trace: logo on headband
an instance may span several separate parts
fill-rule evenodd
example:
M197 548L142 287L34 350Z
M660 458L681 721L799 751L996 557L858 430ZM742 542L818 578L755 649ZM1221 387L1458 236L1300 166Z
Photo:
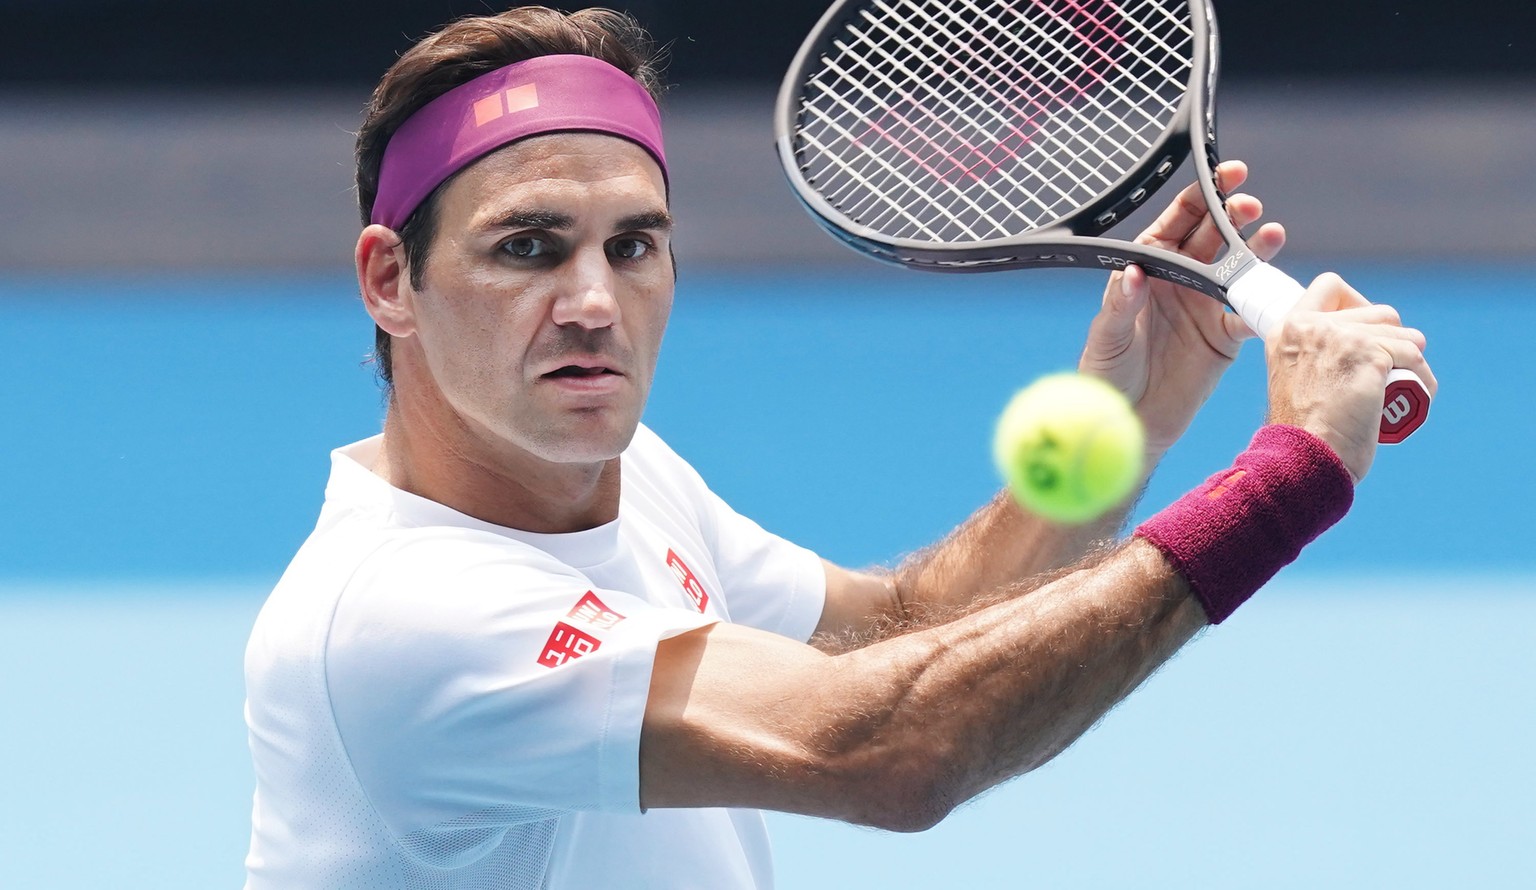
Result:
M505 114L513 114L540 106L536 83L531 83L500 91L472 103L476 127L483 126L500 118Z

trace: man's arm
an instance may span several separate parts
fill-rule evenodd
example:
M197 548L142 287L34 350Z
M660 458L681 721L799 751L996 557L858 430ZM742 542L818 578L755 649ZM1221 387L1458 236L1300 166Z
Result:
M1005 489L938 543L908 558L892 571L855 571L823 561L826 578L826 600L814 643L829 651L839 651L894 633L947 620L985 600L1016 595L1039 583L1034 581L1066 568L1109 540L1124 522L1129 506L1118 508L1098 521L1072 526L1054 523L1026 512Z
M1206 618L1183 582L1155 548L1136 539L1026 597L1005 600L956 620L832 656L778 636L724 623L663 641L658 648L641 743L641 800L644 807L749 806L820 816L896 830L922 830L967 799L1056 755L1096 722L1202 627Z
M659 643L640 742L641 802L644 807L754 806L836 818L900 830L921 830L981 790L1035 767L1065 748L1193 636L1209 617L1161 547L1139 537L1036 591L835 656L775 635L720 624ZM1409 368L1435 389L1421 333L1401 326L1390 307L1372 306L1335 276L1322 276L1312 286L1267 345L1271 417L1331 456L1327 467L1290 452L1268 452L1268 464L1218 477L1238 488L1256 485L1252 512L1229 500L1208 511L1240 533L1231 540L1261 541L1277 526L1296 549L1326 525L1300 529L1296 520L1326 477L1344 488L1364 477L1374 459L1382 389L1392 367ZM1203 597L1226 613L1293 554L1231 553L1226 536L1198 523L1175 536L1181 563L1198 569ZM1199 492L1175 505L1190 514L1189 499L1204 505L1214 492ZM1222 565L1242 568L1241 590Z
M1132 506L1128 503L1092 523L1068 527L1025 513L1004 491L939 544L914 555L892 572L855 572L827 563L827 600L817 638L831 650L969 608L978 601L1027 589L1030 579L1062 570L1115 536ZM1135 268L1111 275L1100 310L1090 327L1079 370L1108 380L1129 397L1147 430L1147 474L1182 434L1251 333L1239 319L1207 295L1149 278ZM1164 212L1137 238L1138 242L1180 252L1209 263L1225 243L1209 219L1199 188L1192 185L1179 193ZM1284 247L1284 230L1273 222L1256 230L1249 247L1268 262ZM1236 226L1248 226L1262 217L1262 205L1250 195L1231 194L1226 207ZM1219 185L1230 194L1246 181L1247 167L1237 160L1218 167Z

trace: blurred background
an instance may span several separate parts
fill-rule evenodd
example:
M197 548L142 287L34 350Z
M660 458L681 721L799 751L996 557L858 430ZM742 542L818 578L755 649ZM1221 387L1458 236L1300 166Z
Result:
M383 410L367 359L372 333L352 282L351 134L374 81L413 40L452 17L493 8L482 2L0 0L0 418L6 491L0 530L0 888L239 887L252 784L241 715L243 642L262 599L314 522L332 448L376 432ZM782 815L772 817L781 887L1516 887L1529 881L1536 730L1536 591L1528 340L1536 325L1536 5L1294 1L1223 5L1223 154L1251 162L1251 189L1292 235L1280 265L1302 279L1333 268L1426 331L1442 390L1429 423L1409 444L1383 450L1350 515L1230 622L1199 640L1067 754L919 836L893 836ZM875 267L827 239L789 197L772 150L771 105L778 78L823 4L647 0L629 4L670 55L667 121L681 272L676 310L647 419L742 512L841 563L886 563L935 539L991 494L990 424L1011 392L1037 375L1073 365L1103 281L1083 272L933 277ZM1263 417L1262 355L1251 347L1143 497L1138 519L1228 462Z

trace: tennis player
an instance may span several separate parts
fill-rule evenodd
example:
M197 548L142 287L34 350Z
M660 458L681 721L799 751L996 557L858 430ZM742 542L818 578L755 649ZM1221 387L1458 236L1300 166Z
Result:
M901 831L923 830L981 791L1042 764L1067 746L1205 625L1220 621L1346 510L1373 458L1384 375L1396 364L1432 381L1419 335L1330 275L1317 281L1268 347L1270 419L1234 464L1114 545L1121 514L1087 529L1050 526L999 496L943 541L891 571L854 571L832 565L735 513L653 432L639 424L674 292L668 170L655 98L659 82L644 33L623 14L526 8L456 22L410 49L382 78L358 138L357 175L364 227L355 248L358 278L390 396L382 435L335 450L319 523L262 610L247 649L248 722L257 778L247 888L766 888L773 876L761 809L787 810ZM1155 285L1134 269L1112 280L1084 353L1083 367L1122 386L1147 422L1153 461L1182 433L1247 334L1208 297ZM1143 237L1200 256L1218 241L1188 195L1177 200ZM1284 234L1271 224L1255 232L1256 251L1272 257ZM1254 198L1234 196L1231 211L1245 225L1261 213ZM1228 190L1245 178L1235 163L1222 170Z

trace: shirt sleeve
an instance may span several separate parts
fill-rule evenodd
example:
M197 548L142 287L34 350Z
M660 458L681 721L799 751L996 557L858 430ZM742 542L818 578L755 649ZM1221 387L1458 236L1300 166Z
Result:
M327 683L337 729L351 767L380 817L397 836L404 837L447 825L517 824L576 810L639 813L639 739L657 642L709 623L709 618L685 610L656 607L626 592L594 588L585 577L529 546L419 537L380 551L355 574L336 609L326 647Z
M802 641L809 641L821 617L825 602L825 571L819 555L767 530L734 509L710 489L698 472L644 425L636 435L636 455L648 461L663 490L658 496L680 497L695 516L729 606L730 621Z
M732 621L804 642L809 640L820 620L825 604L826 572L818 555L762 528L756 522L736 512L725 501L706 488L702 492L706 518L704 530L711 535L716 568L728 598Z

